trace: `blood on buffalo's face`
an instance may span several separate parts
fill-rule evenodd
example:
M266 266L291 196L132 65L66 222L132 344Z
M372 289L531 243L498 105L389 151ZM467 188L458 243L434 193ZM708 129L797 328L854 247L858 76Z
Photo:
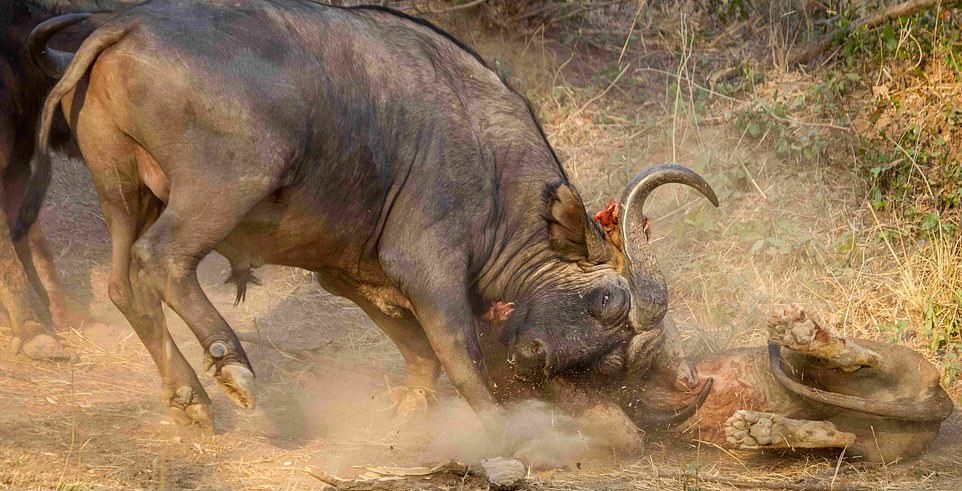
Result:
M684 359L678 336L664 318L668 304L667 288L648 241L647 220L642 213L645 199L654 188L667 183L682 183L697 189L717 206L717 198L707 182L691 170L677 165L666 164L652 167L636 176L628 186L620 204L613 203L590 219L581 199L573 188L563 182L550 185L545 189L543 217L546 221L550 248L549 258L530 266L516 297L493 305L488 313L498 345L506 350L507 369L501 372L501 384L508 375L522 384L537 385L557 376L609 387L614 398L634 406L643 401L644 394L624 393L624 388L641 386L639 382L656 373L662 387L673 387L680 391L708 389Z

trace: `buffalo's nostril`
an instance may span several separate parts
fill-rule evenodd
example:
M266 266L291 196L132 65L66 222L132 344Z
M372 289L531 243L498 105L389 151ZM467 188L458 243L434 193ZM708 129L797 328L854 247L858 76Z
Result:
M523 343L517 347L511 357L514 361L513 365L518 374L526 378L540 378L546 375L548 362L547 350L543 342L536 340L532 340Z
M534 340L529 343L528 348L529 352L534 356L543 355L544 351L544 347L543 343L537 340Z

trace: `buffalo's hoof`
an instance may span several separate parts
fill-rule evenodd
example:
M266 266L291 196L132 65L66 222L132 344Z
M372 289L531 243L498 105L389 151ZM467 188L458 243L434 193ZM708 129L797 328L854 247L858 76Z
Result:
M852 372L864 367L880 367L882 363L879 355L873 351L860 346L855 342L840 337L822 327L814 320L810 318L802 306L795 304L775 311L768 325L770 340L778 345L827 361L845 371Z
M438 401L435 392L425 387L407 386L397 386L391 388L390 394L395 418L402 420L410 420L427 414L430 408Z
M169 408L168 413L173 421L177 424L183 426L189 426L195 424L206 430L213 430L213 420L214 420L210 402L206 394L196 391L189 386L181 386L169 397L168 402Z
M65 349L60 341L48 334L38 334L26 342L21 345L19 337L14 339L14 350L22 353L30 359L41 361L52 361L56 362L69 361L72 355Z
M253 372L246 367L235 364L226 364L215 375L216 380L229 397L239 406L246 409L251 409L255 407L255 380Z
M832 422L824 421L796 420L776 415L745 410L739 410L725 422L726 439L729 444L737 448L746 450L769 449L822 448L845 448L855 443L855 434L839 431Z

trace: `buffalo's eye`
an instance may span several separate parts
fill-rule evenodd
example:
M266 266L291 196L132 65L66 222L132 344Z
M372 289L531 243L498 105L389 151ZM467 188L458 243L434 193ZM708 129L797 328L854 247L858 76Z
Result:
M619 322L627 311L629 304L628 292L621 288L601 288L591 292L588 296L588 309L591 314L603 323L608 324Z

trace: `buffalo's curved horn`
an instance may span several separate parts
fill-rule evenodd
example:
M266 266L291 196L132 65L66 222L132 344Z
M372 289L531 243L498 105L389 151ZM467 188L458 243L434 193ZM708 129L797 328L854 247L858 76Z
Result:
M667 288L663 275L657 266L655 258L645 235L645 220L643 214L643 209L646 199L654 189L664 184L677 183L693 187L707 197L714 205L718 206L717 196L709 184L695 172L683 166L675 164L659 164L646 169L634 177L625 189L621 203L620 232L623 250L626 257L627 273L631 290L632 303L629 318L632 328L637 332L655 328L661 321L667 311L668 297Z
M90 17L90 13L71 13L50 18L37 25L30 33L27 40L28 51L32 62L40 68L44 73L53 78L60 78L69 66L73 58L73 53L61 51L48 47L47 44L52 37L65 28L84 21Z
M816 389L798 382L787 375L783 370L781 364L781 347L775 343L768 344L770 370L778 382L788 390L804 398L815 402L877 416L897 419L906 421L921 422L943 421L953 412L953 403L946 393L940 389L930 398L924 401L903 400L889 401L872 400L854 396Z
M662 185L672 183L682 184L695 188L711 201L714 206L719 206L719 201L715 192L705 179L695 172L688 168L677 164L660 164L648 168L636 175L626 187L622 199L621 233L629 260L633 260L632 253L632 239L639 231L643 232L643 209L646 199L653 190Z

